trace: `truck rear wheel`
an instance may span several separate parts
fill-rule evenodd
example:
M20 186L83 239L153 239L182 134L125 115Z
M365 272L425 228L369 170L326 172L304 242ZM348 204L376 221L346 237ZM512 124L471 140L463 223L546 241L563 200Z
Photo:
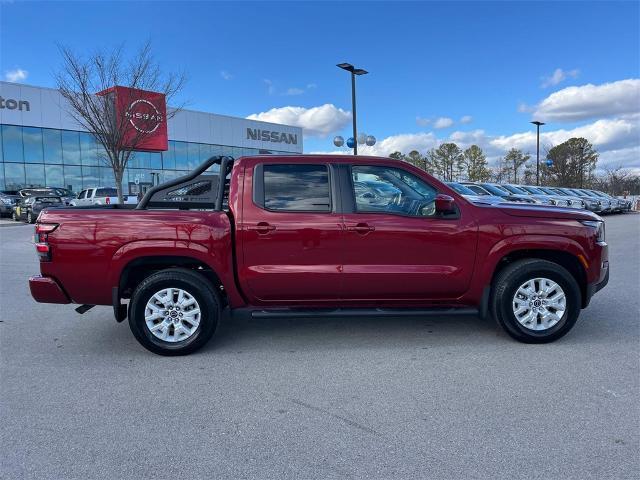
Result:
M578 284L573 276L563 267L550 261L535 259L527 259L514 262L499 273L492 288L492 311L498 322L511 337L524 343L548 343L564 336L576 323L580 311L581 295Z
M129 323L132 333L143 346L154 353L171 356L189 354L200 348L213 336L220 316L221 304L218 294L210 283L201 275L186 269L175 268L161 271L149 276L140 283L133 294L129 310Z

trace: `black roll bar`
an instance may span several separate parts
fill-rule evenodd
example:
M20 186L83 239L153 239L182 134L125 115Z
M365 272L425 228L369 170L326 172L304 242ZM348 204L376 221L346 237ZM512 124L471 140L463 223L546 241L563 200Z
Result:
M195 179L213 165L218 164L220 165L219 183L216 200L214 206L215 210L221 210L224 197L225 185L225 181L229 168L233 162L233 158L226 156L212 156L201 164L188 174L150 188L135 208L141 210L146 209L149 202L154 194L160 191Z

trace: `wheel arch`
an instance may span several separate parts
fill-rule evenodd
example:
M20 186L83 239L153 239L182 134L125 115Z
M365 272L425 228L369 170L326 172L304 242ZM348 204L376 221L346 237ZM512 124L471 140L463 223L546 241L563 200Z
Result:
M501 271L509 265L516 261L526 259L537 259L549 261L559 265L566 269L576 281L579 287L581 295L581 307L586 308L585 302L587 298L587 274L583 264L581 262L579 256L571 252L564 250L537 248L523 248L511 251L502 256L496 264L491 277L491 288L493 289L495 280Z
M120 272L117 284L119 298L130 298L137 285L143 280L157 271L165 270L171 268L185 268L193 271L203 276L220 294L221 298L226 305L228 300L224 284L217 272L208 264L195 256L170 254L172 255L147 255L134 258L124 265Z

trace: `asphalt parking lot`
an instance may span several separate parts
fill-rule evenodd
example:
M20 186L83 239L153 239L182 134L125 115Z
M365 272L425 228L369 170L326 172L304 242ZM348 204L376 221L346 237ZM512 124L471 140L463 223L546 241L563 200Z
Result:
M640 213L606 217L607 240L610 245L611 279L608 287L596 296L571 333L552 345L523 345L512 340L490 323L467 317L434 319L409 318L269 320L224 320L214 340L194 356L170 358L149 354L135 341L126 324L115 324L110 307L97 307L80 317L70 305L36 304L29 295L26 277L39 271L31 240L33 226L11 225L0 228L0 409L1 433L0 478L107 479L144 478L380 478L534 478L617 479L640 477Z

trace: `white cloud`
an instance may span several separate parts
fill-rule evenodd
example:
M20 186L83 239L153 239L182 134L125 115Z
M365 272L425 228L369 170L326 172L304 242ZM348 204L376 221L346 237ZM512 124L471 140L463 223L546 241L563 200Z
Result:
M453 125L454 122L452 118L446 117L441 117L434 121L434 128L438 129L447 128Z
M300 95L306 92L305 91L305 90L304 89L292 87L286 90L285 95L292 96Z
M17 68L13 70L6 71L4 77L6 81L11 82L18 82L26 80L28 76L28 71L20 68Z
M223 79L228 81L229 80L233 79L233 75L227 71L226 70L222 70L220 73L220 74Z
M518 112L523 113L529 113L534 111L534 108L529 106L525 103L524 102L520 102L517 108Z
M433 120L429 118L425 118L418 116L416 118L416 124L420 126L425 126L429 125L432 121Z
M396 151L407 153L412 150L416 150L424 154L430 149L438 145L438 140L435 134L431 132L422 132L410 134L402 134L390 136L378 141L373 147L364 146L358 146L358 154L368 155L387 156Z
M586 125L580 126L569 130L561 129L540 133L540 145L556 145L563 142L572 137L583 137L590 141L596 148L603 151L630 147L640 144L640 115L633 115L614 119L602 119ZM533 129L530 131L508 135L495 137L490 140L490 144L504 151L512 148L517 148L531 151L535 151L536 143L536 133Z
M562 82L568 78L576 78L579 74L579 70L575 69L566 71L558 67L550 76L542 77L542 82L541 87L544 88L557 85Z
M583 137L590 141L600 154L598 165L599 169L609 166L615 167L619 166L640 169L640 114L611 119L601 119L589 124L570 129L561 129L549 131L541 131L540 145L541 149L541 158L545 158L545 148L561 143L573 137ZM535 157L536 147L536 133L533 127L530 131L519 132L509 135L491 136L481 129L470 131L454 131L447 137L438 137L432 132L393 135L380 140L372 147L359 147L359 153L371 155L387 156L394 151L400 151L405 154L414 149L424 153L430 149L448 141L455 142L462 150L474 144L481 147L493 166L510 148L519 148ZM336 153L349 153L351 150L344 150Z
M462 118L458 121L462 124L467 124L472 122L473 121L473 117L469 115L464 115L466 116L460 117Z
M351 112L343 110L332 104L325 104L320 106L309 108L291 106L287 106L279 108L274 108L268 111L250 115L246 118L250 119L282 124L302 127L304 135L311 136L325 137L345 127L351 120Z
M588 84L581 86L568 87L553 93L538 104L533 115L536 120L544 121L567 122L577 121L623 114L628 114L640 112L640 79L628 79L599 85Z
M315 83L308 83L306 87L308 90L317 88L317 84Z
M273 95L275 92L275 87L270 79L263 79L263 81L267 87L267 92L269 95Z
M430 132L420 132L422 133L402 134L390 136L378 141L374 146L358 145L358 153L362 155L381 156L387 156L396 151L407 153L413 150L417 150L424 155L428 150L437 146L439 141L434 133ZM341 150L309 152L313 154L351 154L353 150L345 148Z

